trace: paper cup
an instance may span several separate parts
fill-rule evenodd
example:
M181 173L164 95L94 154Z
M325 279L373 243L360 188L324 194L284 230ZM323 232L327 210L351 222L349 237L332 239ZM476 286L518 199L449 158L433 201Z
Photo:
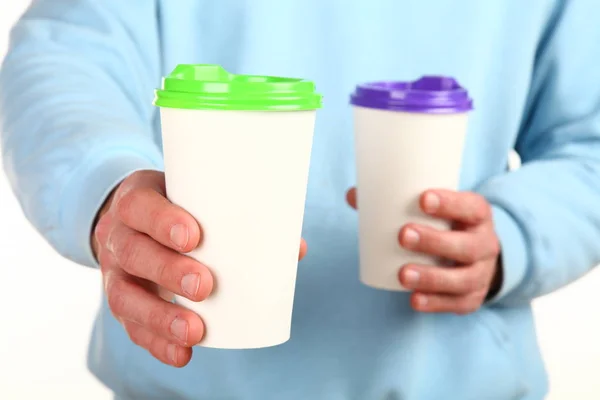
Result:
M165 82L163 90L157 92L156 104L160 106L167 192L168 199L194 216L203 228L202 246L188 254L209 267L215 279L215 289L206 301L194 302L176 295L177 303L198 313L206 325L206 334L199 346L229 349L261 348L281 344L289 339L300 241L316 108L320 107L320 97L314 93L312 83L295 79L231 75L218 66L179 66ZM185 93L181 81L189 80L194 91L185 101L168 103L174 93Z
M436 265L441 261L429 256L409 251L400 247L398 237L401 227L408 223L424 224L440 229L449 229L449 222L429 217L419 209L419 197L425 190L435 188L458 189L463 148L467 129L468 112L472 107L472 102L467 93L452 78L434 77L425 77L415 82L376 82L358 86L351 100L354 110L356 158L357 164L357 196L359 228L360 278L364 284L378 289L398 291L407 290L399 283L398 272L402 266L409 263Z

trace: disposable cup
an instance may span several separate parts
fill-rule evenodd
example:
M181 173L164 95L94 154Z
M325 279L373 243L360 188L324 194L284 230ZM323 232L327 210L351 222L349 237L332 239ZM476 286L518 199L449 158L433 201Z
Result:
M419 208L419 196L427 189L438 188L458 190L463 149L467 128L468 113L472 108L472 102L467 92L453 78L432 76L425 76L414 82L376 82L359 85L351 97L354 113L355 140L357 172L357 199L359 223L360 278L363 283L374 288L397 291L407 290L399 283L398 272L404 264L413 263L431 265L439 264L440 260L434 257L409 251L400 247L398 237L401 227L408 223L425 224L441 230L449 229L449 221L428 217Z
M230 349L260 348L281 344L289 339L301 232L316 110L321 104L321 97L314 92L314 83L299 79L262 76L234 75L215 65L179 65L163 82L163 87L156 92L155 104L160 107L167 195L170 201L188 211L201 225L203 233L202 244L188 255L211 268L215 284L212 294L203 302L194 302L180 296L174 297L177 303L200 314L206 326L205 336L199 346Z

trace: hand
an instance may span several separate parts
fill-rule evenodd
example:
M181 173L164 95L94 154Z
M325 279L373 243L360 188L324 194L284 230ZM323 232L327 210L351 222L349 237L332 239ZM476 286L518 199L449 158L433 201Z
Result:
M114 315L122 324L133 342L150 351L152 355L164 363L179 367L186 365L192 356L191 347L200 341L204 332L204 326L200 316L168 301L171 293L176 293L195 301L201 301L209 295L213 286L213 278L208 268L192 259L177 252L189 252L200 244L202 232L199 225L193 217L180 208L170 203L165 197L164 174L152 171L141 171L133 174L122 182L104 206L95 229L94 249L100 264L108 303Z
M399 279L403 286L414 291L411 297L411 303L414 309L425 312L451 312L459 314L466 314L476 311L483 303L488 295L498 290L502 279L499 260L500 250L499 241L495 233L490 205L483 196L470 192L457 192L446 190L428 190L420 196L420 209L430 216L447 220L453 222L453 229L449 231L441 231L424 225L414 224L407 224L399 231L399 244L409 250L431 255L454 262L457 266L433 266L410 264L402 266L399 272ZM347 195L348 203L356 209L356 191L352 188Z
M181 368L190 361L192 353L191 347L203 339L204 325L202 319L193 312L170 302L173 292L194 301L201 301L207 298L213 289L213 277L208 267L182 254L193 250L201 243L202 231L197 221L184 210L170 203L165 196L164 173L152 171L141 171L133 174L123 181L107 201L100 212L92 244L101 267L107 299L112 313L122 324L133 342L146 349L161 362ZM306 244L302 243L300 257L306 253Z

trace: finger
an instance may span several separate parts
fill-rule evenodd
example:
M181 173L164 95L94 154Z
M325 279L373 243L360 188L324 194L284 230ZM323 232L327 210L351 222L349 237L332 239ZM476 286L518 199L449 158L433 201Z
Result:
M102 274L106 274L110 270L118 268L118 263L115 256L110 252L104 248L101 248L98 254L98 261Z
M493 235L486 235L484 231L442 231L428 226L415 224L408 224L402 228L399 234L399 241L401 246L409 250L417 252L436 256L466 264L471 264L483 259L494 256L498 246L497 241Z
M142 326L126 320L123 324L129 336L133 343L148 350L152 355L163 363L177 367L182 367L188 364L192 356L192 352L191 348L182 347L163 338L155 334Z
M440 189L430 190L423 193L420 198L420 206L423 211L429 215L448 220L460 222L470 225L476 225L485 221L491 217L491 210L488 203L485 198L475 193L469 192L458 192Z
M357 193L356 188L350 188L346 194L346 200L347 202L352 208L357 209Z
M468 294L482 291L489 283L490 277L487 276L484 269L477 264L473 266L463 267L444 267L414 264L407 264L400 269L399 274L399 279L402 285L406 288L412 290L431 293L452 294Z
M95 221L94 234L91 241L93 255L94 255L98 261L98 254L100 250L101 243L102 243L100 239L103 235L102 231L108 230L112 223L112 215L108 212L111 206L115 193L114 189L107 197L104 202L97 214L97 221Z
M120 320L126 320L142 326L170 342L187 347L195 345L202 339L204 332L204 325L200 317L195 313L180 306L162 300L155 294L151 293L142 287L135 281L117 273L111 273L111 277L106 281L106 290L109 307L115 316Z
M92 241L92 246L94 254L95 254L100 265L103 265L100 261L100 256L109 236L115 222L110 213L106 213L101 217L99 218L97 223L94 229Z
M459 296L439 294L427 294L419 292L416 292L411 295L411 306L417 311L431 313L455 313L461 315L472 313L478 310L483 302L484 294L478 293L465 296Z
M199 245L201 238L201 230L197 221L186 211L170 202L160 193L152 188L141 188L129 191L117 200L116 206L120 220L134 230L145 233L164 245L180 252L189 252Z
M299 255L299 260L303 259L305 256L307 252L307 244L305 240L303 239L301 239Z
M129 274L151 281L174 293L181 295L193 301L201 301L207 298L213 288L213 278L209 269L204 265L191 258L175 252L163 246L147 236L121 224L117 224L108 238L107 248L114 254L119 266Z

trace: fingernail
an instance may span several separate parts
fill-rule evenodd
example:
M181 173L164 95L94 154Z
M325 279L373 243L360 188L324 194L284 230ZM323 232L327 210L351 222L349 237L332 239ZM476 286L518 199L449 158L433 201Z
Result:
M417 271L411 269L407 269L404 274L404 277L406 282L410 287L415 286L418 282L420 278L420 273Z
M188 333L188 324L185 320L178 318L176 318L172 323L170 329L172 334L179 339L185 343L187 343Z
M177 364L177 349L176 345L172 344L169 344L167 347L167 356L170 361L174 364Z
M427 193L424 198L424 204L425 212L430 213L436 212L440 205L440 200L439 196L433 193Z
M427 297L423 295L418 295L420 296L416 296L415 301L418 308L423 308L427 305L428 301Z
M403 240L404 238L404 246L408 248L414 248L418 243L420 239L420 237L417 231L411 228L409 228L404 231Z
M192 297L196 296L199 288L200 282L200 278L199 274L195 273L191 273L184 276L181 281L181 286L183 291L187 296Z
M174 245L180 248L184 248L187 244L189 239L189 235L188 230L186 226L182 224L177 224L172 227L170 233L170 239Z

